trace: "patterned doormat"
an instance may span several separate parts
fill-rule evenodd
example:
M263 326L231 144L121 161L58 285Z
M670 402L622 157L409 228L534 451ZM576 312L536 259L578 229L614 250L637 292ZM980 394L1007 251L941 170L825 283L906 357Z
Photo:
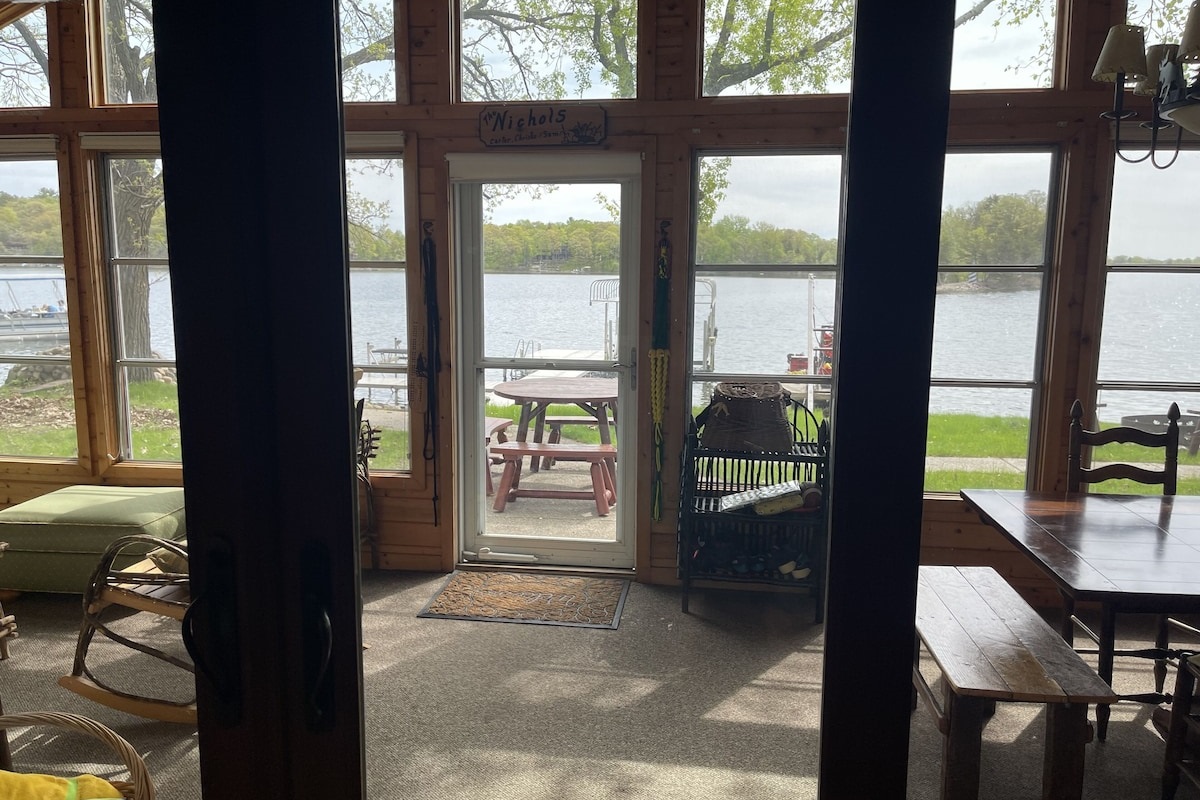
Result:
M502 572L471 572L454 572L443 587L417 616L427 618L506 622L617 629L630 582L622 579Z

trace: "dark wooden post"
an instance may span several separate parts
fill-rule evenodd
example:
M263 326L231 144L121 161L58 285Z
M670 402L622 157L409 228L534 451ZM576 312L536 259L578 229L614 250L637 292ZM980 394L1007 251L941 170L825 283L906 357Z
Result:
M203 796L217 798L257 795L297 798L361 797L364 787L361 646L353 408L350 389L349 307L337 0L307 0L285 6L253 0L233 6L171 1L154 3L157 77L178 369L183 464L194 603L187 629L195 642Z
M901 5L885 0L860 0L857 6L844 190L844 227L840 239L844 269L840 284L831 459L830 548L819 780L820 798L903 799L906 791L916 584L919 553L931 351L954 12L953 0ZM887 437L879 437L880 419L886 419Z

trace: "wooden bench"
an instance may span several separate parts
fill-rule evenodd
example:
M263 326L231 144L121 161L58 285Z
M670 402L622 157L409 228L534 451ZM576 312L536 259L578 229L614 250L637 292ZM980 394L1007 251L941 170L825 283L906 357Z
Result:
M1061 800L1082 798L1084 750L1092 732L1086 716L1089 703L1112 704L1118 696L1073 650L991 567L922 566L919 571L916 624L918 643L913 673L914 693L926 703L944 737L941 799L950 800L976 799L979 785L982 731L997 702L1025 702L1047 704L1047 721L1043 775L1043 798ZM920 669L921 644L936 663L943 681L943 701L940 705Z
M546 432L546 443L557 444L561 442L562 432L563 427L571 425L598 427L600 421L596 416L580 414L581 415L546 415L543 420L544 427ZM556 459L570 460L564 457L559 456L554 458L544 458L541 465L541 469L550 469Z
M499 457L505 465L494 503L496 512L503 512L508 502L522 496L557 499L594 499L598 515L604 516L609 513L610 506L616 503L615 468L616 447L610 444L574 444L568 445L533 442L510 442L490 446L491 455ZM577 490L520 489L521 463L525 456L536 458L559 458L590 462L592 487L591 491Z
M486 495L491 497L494 493L494 488L491 467L493 462L488 453L488 449L494 437L499 444L507 441L506 431L513 423L512 419L491 417L484 417L484 441ZM503 463L499 461L494 463Z

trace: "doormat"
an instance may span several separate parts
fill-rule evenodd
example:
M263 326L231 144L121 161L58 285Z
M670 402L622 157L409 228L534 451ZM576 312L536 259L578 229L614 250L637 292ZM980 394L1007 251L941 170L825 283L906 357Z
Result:
M629 587L629 580L619 579L503 572L471 572L454 572L444 586L419 613L417 617L617 629Z

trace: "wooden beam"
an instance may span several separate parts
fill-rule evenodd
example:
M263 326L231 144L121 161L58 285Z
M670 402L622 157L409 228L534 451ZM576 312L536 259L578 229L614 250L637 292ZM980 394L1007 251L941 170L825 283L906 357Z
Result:
M917 568L920 544L929 388L954 11L952 0L912 5L879 0L860 0L857 8L844 186L844 213L841 240L843 271L836 316L839 342L833 394L830 503L831 529L818 797L902 800L906 795ZM887 454L880 452L878 430L865 422L877 413L880 386L889 387ZM898 84L886 77L895 73L894 46L896 41L919 42L903 72L919 78ZM870 743L863 741L863 724L870 727ZM885 460L887 478L879 480Z

